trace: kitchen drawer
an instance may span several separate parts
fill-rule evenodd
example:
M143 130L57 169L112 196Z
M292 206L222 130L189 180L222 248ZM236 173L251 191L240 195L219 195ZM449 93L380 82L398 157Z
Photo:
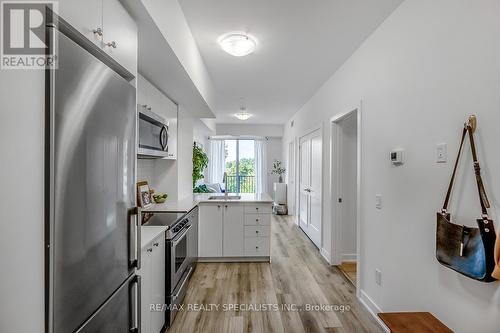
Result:
M263 204L246 204L245 207L245 213L250 213L267 214L271 214L272 212L272 204L270 203L267 203Z
M245 238L245 256L270 256L270 238L268 237L247 237L249 238Z
M244 233L245 237L258 237L256 238L269 237L270 235L270 226L245 226L245 231Z
M245 225L261 226L262 225L269 226L270 224L271 219L271 215L269 214L245 214Z

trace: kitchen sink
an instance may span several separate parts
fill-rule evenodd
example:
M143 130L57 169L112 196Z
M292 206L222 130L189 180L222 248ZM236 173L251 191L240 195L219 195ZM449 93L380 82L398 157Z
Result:
M212 196L207 199L210 200L240 200L241 198L241 196L233 195L226 195L228 196L223 195L219 195L217 196Z

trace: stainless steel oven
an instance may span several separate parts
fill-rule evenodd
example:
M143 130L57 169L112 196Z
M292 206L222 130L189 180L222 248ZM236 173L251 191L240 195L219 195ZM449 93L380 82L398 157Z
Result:
M144 106L139 106L139 117L138 121L139 127L139 144L138 151L139 157L146 158L157 158L168 157L169 128L168 123L165 119L151 111L147 110Z
M166 268L170 270L170 290L174 290L181 279L190 261L188 255L188 233L192 227L188 219L183 219L176 227L175 225L172 233L176 235L171 240L167 240L167 256L171 266Z

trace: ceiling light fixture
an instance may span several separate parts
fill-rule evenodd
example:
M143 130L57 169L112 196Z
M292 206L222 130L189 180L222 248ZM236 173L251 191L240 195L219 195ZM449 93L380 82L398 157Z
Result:
M240 120L244 120L242 121L248 120L251 116L252 118L252 114L251 114L246 111L246 107L240 107L240 112L236 113L234 116Z
M248 55L254 52L256 48L256 40L252 37L247 34L243 33L231 33L223 35L219 38L218 42L222 49L226 52L234 56L239 57Z

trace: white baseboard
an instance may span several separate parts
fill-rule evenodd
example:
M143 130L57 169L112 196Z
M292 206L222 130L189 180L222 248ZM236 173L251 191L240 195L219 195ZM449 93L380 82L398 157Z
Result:
M357 254L355 253L351 254L342 254L341 259L342 262L357 262Z
M325 260L330 264L331 264L330 255L328 251L326 251L323 247L320 251L320 253Z
M390 330L384 323L377 315L377 313L383 312L382 311L378 305L367 295L365 291L361 290L360 291L360 295L359 300L372 316L386 333L390 333Z

